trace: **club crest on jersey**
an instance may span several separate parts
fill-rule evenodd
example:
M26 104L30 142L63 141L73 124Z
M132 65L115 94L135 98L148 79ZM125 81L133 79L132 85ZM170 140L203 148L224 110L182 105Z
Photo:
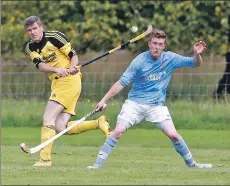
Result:
M45 56L44 55L43 60L47 62L54 61L57 57L56 58L56 54L54 51L53 53L47 56Z

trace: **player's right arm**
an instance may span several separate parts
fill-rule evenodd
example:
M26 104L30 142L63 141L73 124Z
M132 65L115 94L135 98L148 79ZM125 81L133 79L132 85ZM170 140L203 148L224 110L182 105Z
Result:
M60 77L64 77L68 75L69 75L69 70L65 68L59 68L53 67L45 63L42 62L38 64L38 67L39 71L44 72L52 72L57 73Z
M95 109L97 110L101 110L106 102L113 97L119 93L119 92L125 87L121 85L120 80L118 80L110 89L98 104L96 105Z
M98 110L103 109L104 104L110 99L116 95L126 86L132 81L136 78L135 77L140 65L141 58L137 56L131 63L129 66L118 81L114 84L102 99L96 106L95 109Z
M34 51L31 49L30 48L29 44L28 42L26 49L28 53L32 60L32 61L39 70L39 71L44 72L52 72L56 73L60 76L63 77L68 75L69 74L68 69L64 68L59 68L53 67L47 64L43 61L42 57L38 52Z
M193 47L194 54L193 58L196 66L197 67L201 66L203 60L202 59L201 55L204 51L206 48L206 43L204 41L200 41L196 43L195 44Z

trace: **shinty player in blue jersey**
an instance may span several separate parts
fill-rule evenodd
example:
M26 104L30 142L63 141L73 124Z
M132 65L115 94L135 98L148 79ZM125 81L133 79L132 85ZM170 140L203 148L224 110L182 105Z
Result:
M143 120L149 121L153 123L169 137L174 148L181 156L184 159L185 163L188 167L199 168L211 168L213 164L202 164L195 162L189 149L182 137L175 128L174 124L167 107L164 104L166 96L166 90L170 81L173 70L184 67L199 67L202 63L202 59L201 55L204 51L206 47L206 43L202 41L197 42L193 47L194 55L193 57L185 57L177 54L170 51L164 52L166 45L166 34L162 30L155 29L149 34L148 44L149 50L140 54L134 59L118 81L114 84L102 99L96 106L96 109L102 109L104 104L111 98L116 95L126 86L130 83L133 83L132 88L128 95L128 98L123 105L121 110L117 118L116 128L114 130L107 138L103 146L101 147L95 162L93 166L88 166L87 168L92 169L101 168L105 161L116 145L118 140L129 128Z

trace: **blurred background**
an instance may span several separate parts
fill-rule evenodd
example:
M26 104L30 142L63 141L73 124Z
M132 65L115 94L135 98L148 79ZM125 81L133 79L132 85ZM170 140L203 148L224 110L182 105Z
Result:
M1 143L1 180L4 185L96 185L133 185L217 185L230 184L230 89L230 1L199 1L177 0L173 1L133 0L75 0L67 1L27 0L1 0L1 7ZM25 50L26 44L30 41L24 30L24 20L31 15L38 15L43 22L46 30L57 30L63 32L71 42L79 57L81 64L112 49L144 32L150 23L154 27L165 31L168 37L166 50L170 50L179 54L187 56L193 56L192 47L196 41L204 40L207 44L207 49L202 56L204 60L203 65L197 69L185 68L176 70L173 75L167 91L166 107L168 107L174 123L179 132L184 138L194 156L196 161L203 163L213 163L213 170L188 170L171 146L170 142L152 123L144 121L122 137L114 153L103 170L97 173L84 168L94 162L99 145L103 144L105 139L100 130L94 130L71 137L66 135L55 141L52 156L54 164L53 168L37 170L30 166L39 158L39 153L33 156L26 156L19 148L19 144L24 142L32 148L40 143L40 132L44 110L50 94L50 83L43 73L37 70ZM76 107L76 115L71 120L79 119L94 109L95 105L109 89L112 84L117 81L134 57L147 49L146 37L81 69L83 75L82 82L82 92ZM112 129L114 129L117 116L131 86L122 90L119 95L108 102L105 110L88 119L98 118L101 114L107 115ZM138 26L138 31L134 33L129 29L133 26Z
M202 40L207 41L207 49L204 57L205 61L202 67L198 69L184 69L176 72L172 80L168 92L168 96L174 98L198 99L202 98L210 98L217 87L219 79L222 77L226 64L225 56L229 48L229 26L227 10L230 10L230 4L226 1L139 1L121 1L117 0L85 1L2 1L1 30L2 28L2 87L2 97L25 98L38 97L46 99L50 92L49 88L49 84L43 74L38 72L34 67L30 59L25 53L25 48L26 44L29 40L24 31L23 22L25 18L31 15L35 15L40 16L47 30L57 30L66 34L79 56L81 63L117 46L143 32L147 29L148 24L152 24L155 27L163 30L168 34L167 46L167 50L171 50L182 55L192 55L192 47L195 42ZM146 41L141 40L118 52L96 62L82 69L84 77L83 80L83 90L81 98L99 99L118 78L134 57L147 49ZM135 24L139 29L138 33L133 33L129 30ZM126 97L127 91L123 91L121 96Z
M229 65L227 65L230 61L228 55L230 51L230 20L229 16L230 4L228 1L154 1L110 0L86 1L82 0L74 1L6 1L2 0L1 23L1 60L2 74L1 91L3 104L13 100L46 102L50 93L50 83L45 76L36 69L32 63L29 57L25 52L25 47L29 39L25 33L23 25L25 18L32 15L36 15L40 17L44 24L46 30L57 30L62 32L68 37L79 56L81 64L135 37L145 31L150 23L157 28L165 31L168 37L166 49L187 56L193 55L192 48L193 44L198 41L203 40L207 43L207 49L203 56L204 62L201 68L193 69L186 68L177 70L174 74L169 86L167 95L169 101L179 101L184 100L190 104L195 101L201 103L229 105L230 82ZM142 39L132 44L81 69L84 76L82 80L83 86L80 100L91 102L97 102L109 89L112 84L118 79L134 57L147 49L146 39ZM118 101L126 99L130 87L126 87L116 98ZM130 29L134 25L139 28L136 33L132 33Z

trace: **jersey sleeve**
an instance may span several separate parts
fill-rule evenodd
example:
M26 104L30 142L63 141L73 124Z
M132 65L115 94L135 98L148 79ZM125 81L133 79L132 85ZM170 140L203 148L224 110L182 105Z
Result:
M175 69L185 67L190 67L194 68L195 67L195 63L193 57L188 57L182 56L178 54L171 52L170 54L172 57L172 63L173 69Z
M120 82L122 86L126 86L135 79L136 75L137 74L139 65L137 64L139 64L139 60L138 57L134 59L126 70L122 75L120 78Z
M28 43L26 47L26 51L29 55L32 60L32 61L35 65L37 69L39 64L40 63L42 62L42 58L40 54L38 52L34 51L33 50L30 46L30 43Z
M56 31L54 32L47 32L46 34L51 37L51 42L55 47L59 48L62 53L63 53L71 59L75 54L76 56L76 53L74 49L72 47L70 42L64 34L60 32Z

